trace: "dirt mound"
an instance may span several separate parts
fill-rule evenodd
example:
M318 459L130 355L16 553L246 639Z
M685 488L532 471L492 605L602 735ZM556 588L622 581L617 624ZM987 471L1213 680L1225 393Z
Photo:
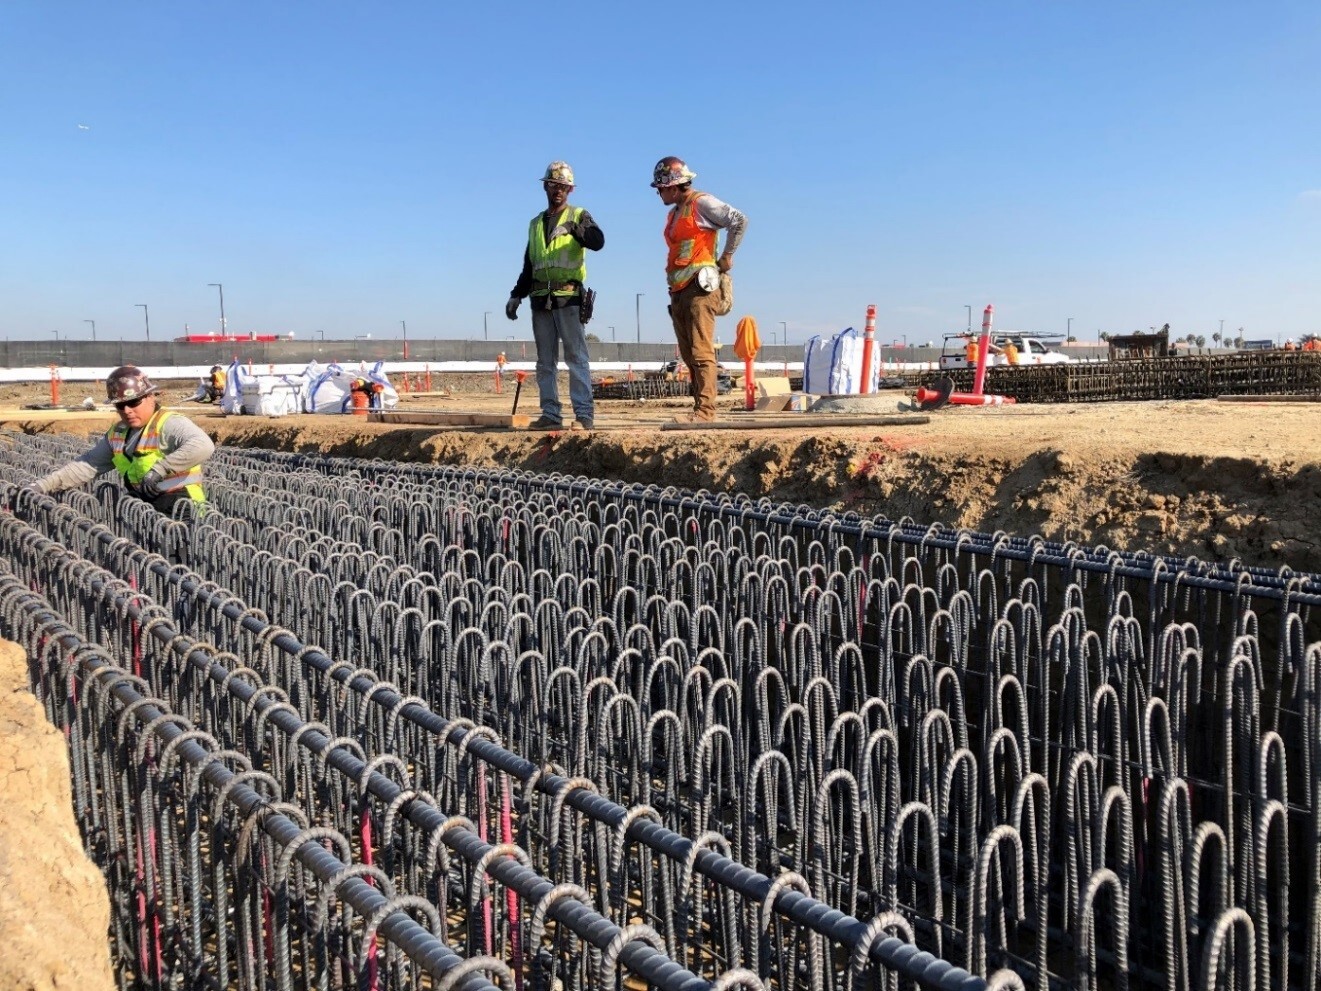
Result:
M73 816L69 766L63 736L47 722L38 701L28 692L27 658L21 647L0 640L0 810L0 947L0 987L17 991L99 991L114 988L107 939L110 909L103 876L84 854Z
M787 413L784 430L667 432L657 428L687 404L684 400L599 402L594 433L463 429L366 423L349 416L221 417L212 406L183 406L219 443L336 456L510 468L748 494L791 503L984 530L1174 555L1321 572L1321 484L1321 403L1280 403L1254 407L1210 401L1122 403L942 410L926 424L881 429L837 428L803 431ZM489 376L446 375L435 383L458 391L451 399L404 396L402 409L442 412L510 412L512 397L491 394ZM92 414L0 415L10 426L33 432L102 430L109 419ZM737 397L722 397L722 417L736 421ZM536 412L536 389L523 395L522 412Z

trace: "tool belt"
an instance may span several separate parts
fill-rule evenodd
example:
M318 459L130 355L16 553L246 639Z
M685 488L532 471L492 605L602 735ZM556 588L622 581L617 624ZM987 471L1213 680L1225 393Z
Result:
M582 288L578 282L573 280L557 282L533 281L532 294L545 293L553 294L567 289L571 289L576 291Z

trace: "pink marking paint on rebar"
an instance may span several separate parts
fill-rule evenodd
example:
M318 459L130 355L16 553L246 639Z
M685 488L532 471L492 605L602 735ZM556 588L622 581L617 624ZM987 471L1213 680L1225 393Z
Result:
M480 760L477 764L477 777L478 781L477 794L477 821L480 838L485 842L489 841L486 789L487 785L486 764ZM482 905L484 946L484 954L491 955L493 951L493 901L488 884Z
M363 863L369 866L373 866L372 831L369 799L365 793L363 794L360 818L360 841ZM378 991L378 969L377 958L379 942L374 934L368 952L367 960L368 984L369 991ZM373 883L369 875L365 879L369 885Z
M513 962L516 991L522 991L524 983L523 974L519 908L517 892L511 887L506 887L506 905L510 928L510 957ZM501 794L501 839L504 844L513 844L510 783L508 774L502 772L500 776Z
M135 618L130 623L130 631L133 672L135 676L142 677L142 648L140 636L140 626ZM129 578L129 585L132 590L136 591L138 587L136 573L130 573Z

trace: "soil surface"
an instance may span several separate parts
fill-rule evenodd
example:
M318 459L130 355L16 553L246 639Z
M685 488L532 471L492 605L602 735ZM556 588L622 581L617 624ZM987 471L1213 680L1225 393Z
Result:
M782 414L785 429L670 431L659 428L689 405L688 400L598 401L593 433L570 429L555 433L472 427L413 426L366 423L349 416L224 417L211 405L181 404L220 444L346 456L515 468L768 496L776 500L994 532L998 530L1125 549L1321 572L1321 403L1158 402L983 408L951 407L929 414L929 422L880 427L795 428L795 414ZM488 375L433 376L432 388L450 396L403 394L399 408L413 411L509 413L512 406L512 375L502 395L495 395ZM0 386L0 425L31 431L102 430L114 414L19 412L14 404L50 399L45 386ZM739 422L742 394L721 397L721 420ZM535 386L528 378L518 412L538 414ZM164 394L174 402L192 393L193 382L168 383ZM910 398L894 391L888 412L896 413ZM77 403L84 394L66 389L65 401ZM567 383L561 375L561 397L567 406Z
M109 902L103 876L85 855L73 815L69 765L63 735L48 723L37 699L28 692L28 667L25 652L12 642L0 641L0 930L0 988L18 991L104 991L114 988L108 949Z

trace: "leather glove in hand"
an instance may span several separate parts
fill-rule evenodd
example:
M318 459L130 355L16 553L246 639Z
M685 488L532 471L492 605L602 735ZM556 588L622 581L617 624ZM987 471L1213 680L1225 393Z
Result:
M517 297L510 297L505 306L505 315L510 320L517 320L517 313L521 300Z

